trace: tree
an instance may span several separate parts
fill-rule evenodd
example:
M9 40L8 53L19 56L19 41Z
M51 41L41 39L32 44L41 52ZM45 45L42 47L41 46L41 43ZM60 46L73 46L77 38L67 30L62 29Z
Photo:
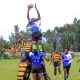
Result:
M4 39L1 35L0 40L0 60L3 56L3 59L5 54L4 53L6 48L10 48L11 46L11 45L8 41L4 40Z
M11 42L12 46L15 46L13 47L17 48L19 44L18 45L18 41L20 37L19 25L18 27L18 25L14 25L14 33L11 33L11 36L9 36L10 44Z

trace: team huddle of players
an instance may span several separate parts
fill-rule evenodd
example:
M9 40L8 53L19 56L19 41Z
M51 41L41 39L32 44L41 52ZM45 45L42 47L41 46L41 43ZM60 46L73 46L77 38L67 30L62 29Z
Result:
M18 80L30 80L29 75L30 77L30 72L32 72L33 80L51 80L46 71L44 60L44 58L46 58L45 52L42 44L42 35L41 30L39 26L40 25L38 25L35 23L41 19L41 18L40 14L37 8L36 4L35 3L35 8L38 15L38 18L30 18L29 14L30 10L34 7L33 6L32 4L28 5L28 10L27 15L28 23L27 27L30 27L31 29L32 35L31 33L32 39L30 39L26 40L26 36L24 35L23 34L19 40L20 46L20 56L21 60L19 66L18 76ZM72 60L73 60L73 56L70 52L69 54L69 49L67 48L65 48L65 50L64 54L60 54L57 50L53 53L55 54L52 54L50 59L54 66L54 78L55 78L57 73L57 69L58 67L59 74L59 78L61 78L61 71L60 67L61 61L63 62L64 76L64 80L66 80L69 76L69 72Z

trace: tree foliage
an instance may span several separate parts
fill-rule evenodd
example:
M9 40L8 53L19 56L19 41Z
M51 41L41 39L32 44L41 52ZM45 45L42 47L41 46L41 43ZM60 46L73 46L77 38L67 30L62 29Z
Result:
M66 24L61 27L55 27L54 30L50 31L51 30L47 30L45 33L45 37L48 38L48 42L53 44L54 49L64 50L65 47L70 47L68 48L72 49L76 51L80 51L80 20L77 20L77 18L74 18L74 20L72 24Z
M60 27L57 26L53 29L55 30L51 30L49 29L45 32L44 32L43 36L46 38L47 42L44 46L46 51L47 52L48 52L52 53L54 49L55 51L57 49L63 51L65 47L69 47L71 49L76 51L80 51L80 18L79 20L76 18L75 17L72 24L64 24L64 25ZM9 48L13 46L14 44L14 47L18 47L18 41L22 34L26 35L27 40L29 38L31 38L31 33L30 28L26 27L26 31L21 31L19 30L19 26L18 25L14 25L14 32L11 33L11 36L9 36L9 41L4 40L4 39L1 35L0 40L0 57L4 52L4 48Z

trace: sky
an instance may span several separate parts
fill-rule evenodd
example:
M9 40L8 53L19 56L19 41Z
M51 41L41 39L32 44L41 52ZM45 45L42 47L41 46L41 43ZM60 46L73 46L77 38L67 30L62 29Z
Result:
M0 0L0 36L3 36L5 40L9 40L9 35L11 35L11 32L14 32L14 25L18 24L20 29L20 30L24 30L24 31L26 30L26 26L28 22L27 19L27 5L31 3L34 5L36 3L41 15L41 29L43 32L47 30L48 29L49 29L53 30L55 26L59 26L58 27L62 26L67 23L72 23L75 17L78 19L80 19L80 9L79 11L80 5L80 0ZM35 9L33 9L35 8L31 9L30 14L31 17L37 17L37 15Z

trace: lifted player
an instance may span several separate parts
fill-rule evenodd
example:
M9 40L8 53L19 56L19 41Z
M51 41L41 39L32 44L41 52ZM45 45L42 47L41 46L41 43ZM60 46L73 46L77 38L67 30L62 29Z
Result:
M41 52L42 51L44 51L42 44L42 35L41 31L40 26L36 24L37 22L37 21L41 20L41 17L36 5L35 3L35 8L38 15L38 18L30 18L29 13L29 11L32 10L30 9L34 7L30 4L29 6L28 4L28 10L27 15L28 23L27 27L28 25L31 29L32 35L31 34L32 38L32 45L33 43L32 49L35 50L33 49L37 49Z

